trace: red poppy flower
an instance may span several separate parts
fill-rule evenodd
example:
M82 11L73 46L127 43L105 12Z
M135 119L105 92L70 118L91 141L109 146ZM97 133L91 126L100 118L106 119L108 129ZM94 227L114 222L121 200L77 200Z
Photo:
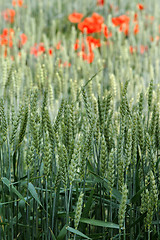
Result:
M14 6L19 5L17 6L22 7L23 3L23 1L21 0L12 0L12 6L16 7Z
M78 25L78 29L82 32L84 33L86 31L87 34L97 33L102 31L102 25L104 21L103 17L100 15L96 13L93 13L91 17L88 17L84 19L84 21L79 23Z
M60 50L61 46L61 42L58 42L56 45L56 49L59 50Z
M77 39L75 44L74 45L74 50L78 50L78 56L82 57L83 60L89 62L87 63L92 63L94 59L94 56L93 49L96 48L100 47L101 45L100 39L97 39L91 36L87 36L86 39L82 38L81 42Z
M136 24L134 27L134 34L136 35L139 31L139 24Z
M83 51L82 51L78 53L78 56L82 57L83 60L89 62L87 63L92 63L94 59L94 53L92 51L88 53L88 54Z
M83 18L83 14L81 13L75 12L71 14L68 16L69 21L73 23L80 23L81 19Z
M152 42L155 40L157 43L160 39L160 37L158 36L155 37L155 39L152 35L150 38L151 43Z
M124 23L120 25L119 30L120 32L124 32L124 33L127 37L129 33L129 23Z
M107 26L105 24L104 27L103 32L105 37L108 38L112 36L112 32L109 32L109 30Z
M101 46L100 39L96 39L91 36L87 36L86 40L87 40L88 45L90 48L93 47L100 47Z
M112 23L116 26L120 26L125 23L126 24L128 24L130 20L130 18L129 17L125 15L123 15L113 18L112 19Z
M134 15L134 21L135 23L138 19L138 14L136 12Z
M5 46L9 46L11 48L13 45L13 39L14 31L11 27L11 29L7 29L5 28L0 36L0 45L3 46L4 45Z
M137 6L139 10L143 10L144 8L145 7L141 4L137 4Z
M137 50L137 48L132 46L130 46L129 49L130 53L132 54L136 52Z
M6 9L6 10L2 12L2 17L3 15L4 20L9 22L12 23L14 22L15 15L15 13L16 15L15 10L11 9Z
M59 61L59 67L70 67L71 65L72 64L66 61L63 63L62 62L61 58Z
M20 36L21 41L20 42L21 45L24 45L27 41L27 37L23 32Z
M146 52L148 50L148 46L145 46L141 45L140 48L140 53L143 54L145 53L143 52Z
M99 6L103 6L105 2L104 0L97 0L97 5Z
M74 45L74 50L78 50L79 48L79 50L84 52L85 51L92 51L92 49L96 47L100 47L101 46L100 39L96 39L91 36L87 36L86 41L86 43L84 39L82 39L81 46L80 45L79 40L77 39L75 44Z
M16 0L12 0L12 6L15 7L17 3Z
M33 45L35 46L31 47L30 53L35 56L37 57L38 56L45 52L45 50L44 43L38 43L40 44L35 44Z
M51 57L53 54L53 49L51 48L49 48L48 52Z

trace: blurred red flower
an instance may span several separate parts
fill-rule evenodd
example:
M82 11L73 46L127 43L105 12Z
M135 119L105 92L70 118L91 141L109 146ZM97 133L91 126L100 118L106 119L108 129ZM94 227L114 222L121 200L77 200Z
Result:
M139 23L135 24L134 29L134 34L136 35L139 31L139 24L137 24Z
M45 52L45 50L44 43L38 43L40 44L35 43L33 47L31 47L30 52L31 54L37 57L38 56Z
M136 12L134 15L134 21L135 23L138 19L138 14Z
M103 6L105 2L104 0L97 0L97 5L99 6Z
M150 37L150 41L153 42L153 41L158 42L160 39L160 37L158 35L154 38L153 36Z
M123 32L127 37L129 33L129 23L124 23L120 25L119 30L121 32Z
M68 16L69 21L73 23L80 23L81 19L83 18L83 14L82 13L74 12Z
M137 6L139 10L143 10L144 8L143 4L137 4Z
M102 31L102 27L104 20L104 18L100 15L97 13L93 13L91 17L89 17L85 18L83 22L81 22L78 24L78 28L82 33L86 32L88 34L97 33Z
M130 46L129 49L130 53L132 54L136 52L137 51L137 47Z
M70 67L71 65L72 64L66 61L63 63L62 62L61 58L59 61L59 67Z
M101 46L100 39L96 39L91 36L87 36L86 39L86 43L84 39L82 39L81 46L80 48L80 46L79 39L77 39L75 44L74 45L74 50L76 50L80 49L82 51L89 51L87 50L91 51L94 47L99 47Z
M59 41L56 45L56 49L59 50L61 49L61 42Z
M20 40L21 38L20 43L22 45L24 45L27 41L27 37L23 32L20 36Z
M49 48L48 52L51 57L53 54L53 49L51 48Z
M112 23L116 26L121 26L123 24L129 24L130 18L126 15L122 15L114 18L112 18Z
M21 0L12 0L12 5L14 8L17 4L19 7L22 7L23 3L23 1Z
M112 32L109 32L109 30L107 26L106 25L102 26L104 27L103 30L104 35L107 39L108 38L112 36Z
M89 62L87 63L92 63L94 59L94 54L91 50L89 53L84 53L86 52L82 51L78 53L78 56L82 57L83 60Z
M9 22L12 23L14 22L14 20L16 13L14 9L6 9L6 10L2 12L2 17L3 15L4 20Z
M145 53L148 49L148 46L141 45L140 48L140 53L143 54L144 54L144 51Z
M101 46L100 39L96 39L91 36L87 36L86 40L87 40L88 45L90 49L93 47L100 47Z
M14 31L11 27L10 29L5 28L0 36L0 45L3 46L4 45L5 46L9 46L11 48L13 45L13 39Z
M92 63L94 59L94 54L93 49L101 46L101 44L100 39L97 39L91 36L87 36L85 40L84 37L81 42L81 46L80 43L79 39L77 39L75 44L74 45L74 50L79 50L78 55L78 56L82 57L83 60L89 62L87 63Z

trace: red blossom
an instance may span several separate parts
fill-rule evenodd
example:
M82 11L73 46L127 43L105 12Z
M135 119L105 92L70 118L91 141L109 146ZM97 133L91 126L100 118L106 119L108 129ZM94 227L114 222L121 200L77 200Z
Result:
M45 50L44 43L38 43L40 44L35 43L33 47L31 47L30 53L36 57L40 55L45 52Z
M80 43L78 39L77 38L75 45L74 43L74 48L75 50L79 50L78 55L78 56L82 57L83 60L89 62L87 63L92 63L94 59L94 56L93 49L101 46L100 39L93 38L92 36L87 36L86 39L87 40L83 39L82 38L81 45L80 47Z
M82 57L83 60L89 62L87 63L92 63L94 59L94 53L92 51L88 53L86 53L83 51L82 51L78 53L78 56Z
M101 46L100 39L96 39L91 36L87 36L87 38L86 38L89 48L96 47L100 47Z
M51 48L49 48L48 52L51 57L53 54L53 49Z
M23 1L21 0L12 0L12 6L15 7L17 6L22 7L23 3Z
M86 50L86 46L90 51L93 47L100 47L101 43L100 45L100 40L98 39L93 38L92 36L89 36L86 38L86 42L83 38L82 40L81 47L80 46L79 40L77 39L75 44L74 45L74 50L76 50L81 49L79 50L84 51Z
M89 17L85 18L83 22L81 22L78 24L78 28L82 33L86 32L88 34L97 33L102 31L102 26L104 22L104 18L100 15L97 13L93 13L91 17Z
M59 41L56 45L56 49L59 50L61 49L61 42Z
M140 48L140 53L143 54L148 50L148 46L141 45Z
M138 19L138 14L136 12L134 15L134 21L135 23Z
M27 37L23 32L20 36L20 40L21 38L20 43L22 45L24 45L27 41Z
M112 32L109 32L109 30L107 26L105 25L104 24L103 32L105 37L108 38L112 36Z
M12 23L14 22L14 20L16 13L14 9L6 9L6 10L2 12L2 15L5 21Z
M147 50L148 52L148 46L140 45L139 49L139 53L142 54L144 54ZM130 53L132 54L137 52L137 47L130 46L129 49Z
M137 51L137 47L130 46L129 49L130 53L132 54L136 52Z
M5 46L9 46L11 48L13 45L13 41L14 31L11 27L10 29L5 28L0 36L0 45L3 46L4 45Z
M105 0L97 0L97 5L99 6L103 6L105 2Z
M123 32L127 37L129 33L129 23L124 23L120 25L119 30L121 32Z
M112 23L116 26L121 26L123 24L129 24L130 18L126 15L122 15L114 18L112 18Z
M83 18L83 14L82 13L74 12L68 16L69 21L73 23L80 23L81 19Z
M79 40L77 39L75 44L74 45L74 50L79 50L83 52L89 52L87 51L91 52L94 48L99 47L101 46L100 39L96 39L91 36L87 36L86 39L87 40L82 39L81 46L80 45Z
M134 27L134 34L136 35L139 31L139 24L136 24Z
M141 3L137 4L138 9L142 11L144 8L143 4L139 4Z
M160 39L160 37L158 35L154 38L153 36L150 37L150 41L153 42L154 41L158 42Z
M70 67L71 65L72 64L66 61L63 63L62 62L61 58L59 61L59 67Z

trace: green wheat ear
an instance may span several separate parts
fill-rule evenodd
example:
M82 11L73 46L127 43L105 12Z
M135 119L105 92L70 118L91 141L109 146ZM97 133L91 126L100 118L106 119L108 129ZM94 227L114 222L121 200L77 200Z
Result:
M82 208L83 198L84 194L81 192L79 196L76 208L74 221L74 225L75 229L77 229L79 224L80 219L82 212Z
M105 139L103 134L102 136L101 139L101 152L100 157L101 171L103 178L106 174L107 164L107 148Z
M59 170L61 180L62 180L64 187L65 191L66 190L68 183L68 164L69 164L67 151L65 146L63 145L65 144L61 145L60 144L57 146L58 154Z
M122 187L122 197L119 209L118 216L118 220L120 229L120 233L122 228L123 228L125 219L126 207L127 197L128 191L127 186L125 183Z
M152 79L149 86L148 95L148 112L152 111L151 110L152 105L153 91L153 81Z
M0 99L0 140L1 138L0 143L1 146L2 144L2 143L6 141L7 137L7 121L4 109L4 104L3 99Z
M116 150L112 149L109 155L108 166L106 178L108 179L109 183L109 187L110 197L112 197L112 190L114 186L115 178L115 154Z
M48 133L45 133L44 141L43 146L43 155L44 171L44 175L46 178L50 175L51 171L51 166L52 168L51 164L52 156L52 150L49 139Z
M70 185L72 185L72 184L75 179L76 174L78 169L77 168L79 164L80 153L81 145L81 136L77 136L77 139L75 143L74 150L71 161L69 167L69 175Z

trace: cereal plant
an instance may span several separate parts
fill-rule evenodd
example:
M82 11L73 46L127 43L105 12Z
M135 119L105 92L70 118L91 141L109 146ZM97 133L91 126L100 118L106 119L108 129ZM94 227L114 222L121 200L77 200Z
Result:
M0 81L0 240L52 240L108 239L121 240L157 240L160 236L160 60L160 2L156 0L149 1L109 0L74 0L48 0L44 1L18 0L0 0L0 70L1 74Z

